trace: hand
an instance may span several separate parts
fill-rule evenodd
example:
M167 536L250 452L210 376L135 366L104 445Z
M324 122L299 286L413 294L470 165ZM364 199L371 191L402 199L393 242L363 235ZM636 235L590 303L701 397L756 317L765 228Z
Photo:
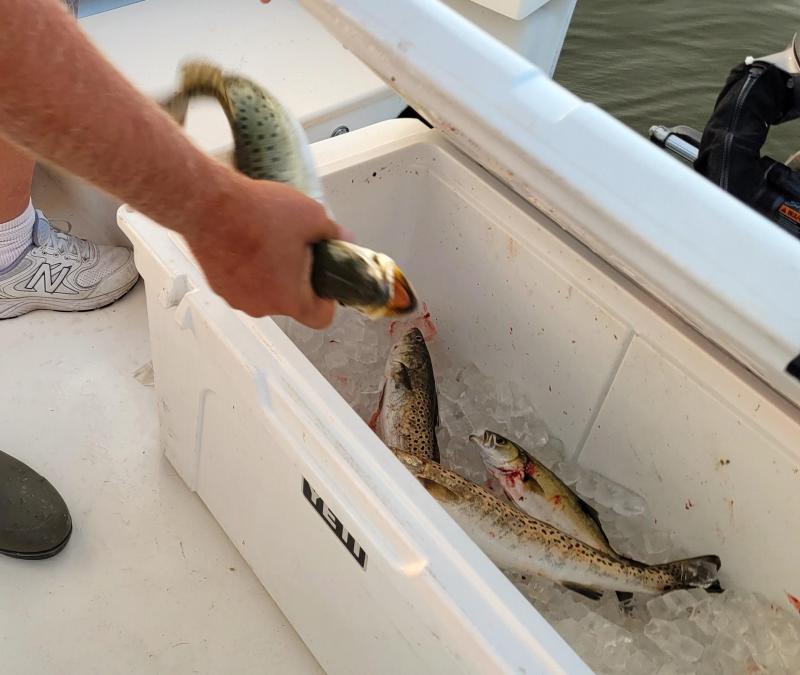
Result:
M211 287L232 306L252 316L288 315L312 328L320 329L330 324L335 310L333 301L321 299L314 293L310 282L312 258L310 244L321 240L342 238L342 230L328 218L321 205L285 184L266 181L255 181L230 171L231 186L198 208L192 222L181 228Z

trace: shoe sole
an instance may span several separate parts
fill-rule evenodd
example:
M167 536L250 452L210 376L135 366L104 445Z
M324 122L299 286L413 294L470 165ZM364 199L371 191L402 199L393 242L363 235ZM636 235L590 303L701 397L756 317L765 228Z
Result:
M74 528L70 525L70 528L64 540L54 547L48 550L29 553L15 551L11 551L0 549L0 554L16 559L31 560L41 560L50 558L58 554L65 548L71 537Z
M75 301L39 299L21 300L16 304L4 311L0 312L0 320L14 318L38 310L48 310L66 312L76 312L89 311L108 306L118 300L130 291L139 279L138 273L128 284L102 296L98 296Z

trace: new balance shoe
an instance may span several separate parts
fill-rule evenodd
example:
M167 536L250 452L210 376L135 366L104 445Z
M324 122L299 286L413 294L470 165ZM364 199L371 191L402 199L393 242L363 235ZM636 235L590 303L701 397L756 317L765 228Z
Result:
M46 309L60 311L87 311L105 306L120 298L134 286L138 278L131 251L126 248L97 245L54 228L41 212L37 211L37 218L33 228L33 243L10 267L0 270L0 319L15 317L37 309Z

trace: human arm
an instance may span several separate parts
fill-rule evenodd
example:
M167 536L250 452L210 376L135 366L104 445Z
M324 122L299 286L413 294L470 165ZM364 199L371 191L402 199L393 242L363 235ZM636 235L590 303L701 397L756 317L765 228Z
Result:
M287 186L276 183L251 180L203 154L188 140L177 125L153 102L135 89L93 46L58 0L0 0L0 132L11 142L87 180L184 236L214 289L232 305L253 315L288 314L313 327L328 325L333 313L333 303L317 297L310 286L311 242L339 237L339 228L326 217L323 207Z

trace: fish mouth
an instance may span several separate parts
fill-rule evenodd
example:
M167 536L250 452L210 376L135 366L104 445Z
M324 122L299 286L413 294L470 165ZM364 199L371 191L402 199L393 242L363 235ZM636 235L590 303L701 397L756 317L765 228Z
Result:
M314 246L314 257L312 271L312 284L316 293L321 297L333 299L362 313L372 319L404 315L414 311L417 305L416 295L407 279L395 261L388 256L351 243L338 240L316 242Z
M495 446L495 433L487 429L483 433L483 435L473 434L469 434L469 440L488 450Z
M407 314L413 312L416 308L418 304L416 295L407 279L399 267L395 263L391 274L392 282L389 300L385 307L385 316L397 316Z
M469 434L469 441L476 443L481 449L491 449L495 447L494 438L495 440L495 434L491 431L487 429L481 435L477 434Z

